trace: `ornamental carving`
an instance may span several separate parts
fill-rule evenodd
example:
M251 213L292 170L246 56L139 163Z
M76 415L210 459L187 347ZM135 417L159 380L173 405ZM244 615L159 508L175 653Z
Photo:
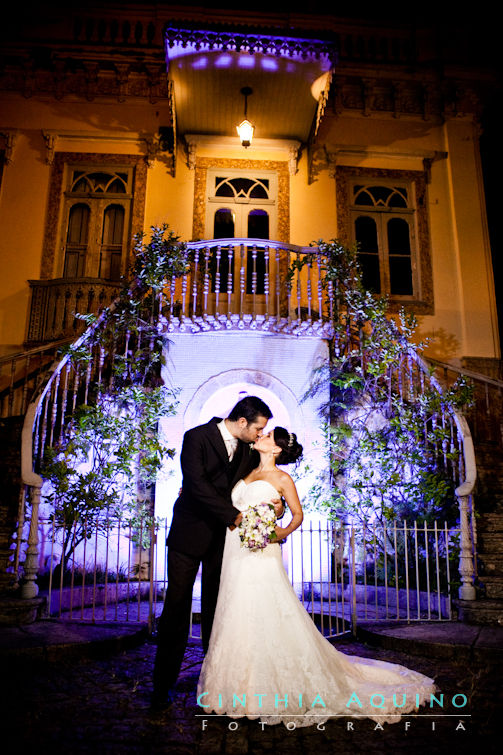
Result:
M48 95L60 100L67 98L78 98L92 101L96 98L106 98L121 102L131 98L147 99L152 104L160 100L171 98L170 85L166 73L165 64L140 66L135 69L128 64L118 62L114 64L88 61L84 63L73 61L66 62L56 60L51 70L36 69L31 61L19 66L14 65L6 66L0 73L0 90L18 92L27 98L37 95Z

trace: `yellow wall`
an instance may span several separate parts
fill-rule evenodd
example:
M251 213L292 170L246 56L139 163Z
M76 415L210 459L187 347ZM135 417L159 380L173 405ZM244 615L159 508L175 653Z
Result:
M468 117L451 120L442 126L410 118L392 119L346 115L326 121L324 137L329 149L361 150L341 156L337 164L377 168L423 170L423 155L437 151L448 153L448 158L433 162L428 196L435 313L421 318L421 334L435 337L428 353L451 361L466 356L499 357L493 286L476 134ZM56 150L129 154L145 154L141 134L157 132L159 126L168 122L167 110L155 105L126 105L26 100L14 97L3 104L2 127L19 130L11 163L5 167L0 197L0 354L20 348L25 337L29 300L28 278L39 279L47 209L50 167L47 163L42 128L68 134L57 141ZM290 243L305 245L320 238L327 240L337 235L337 215L335 181L327 169L320 171L311 185L307 181L307 151L303 151L296 174L290 177ZM167 221L182 239L192 238L194 171L187 167L184 150L179 148L175 179L161 159L148 168L144 229ZM287 152L244 150L236 144L235 148L198 147L198 156L259 160L288 160ZM78 139L76 131L95 135L95 139ZM114 138L101 139L102 133Z

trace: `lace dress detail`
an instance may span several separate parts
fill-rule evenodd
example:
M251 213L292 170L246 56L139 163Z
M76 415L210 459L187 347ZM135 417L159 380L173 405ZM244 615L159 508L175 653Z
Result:
M428 700L435 689L434 681L406 667L386 662L346 655L336 650L319 632L293 590L283 565L280 545L273 543L257 553L241 546L239 532L227 530L218 600L208 652L203 663L198 684L198 701L205 712L223 714L233 718L249 717L270 724L294 722L297 727L322 723L333 716L364 716L381 723L393 723ZM260 480L247 484L241 479L232 490L233 505L241 511L262 502L278 498L279 494L269 482Z

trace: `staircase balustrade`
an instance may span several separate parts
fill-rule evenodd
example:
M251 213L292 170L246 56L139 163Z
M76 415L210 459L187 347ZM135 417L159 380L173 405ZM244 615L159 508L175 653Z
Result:
M159 333L194 333L215 330L260 330L296 336L307 336L331 339L334 335L333 316L338 304L333 284L323 280L323 260L315 247L298 247L277 242L252 239L223 239L188 243L190 271L180 278L168 280L151 313ZM67 354L50 367L45 384L40 385L31 400L25 418L22 443L22 478L30 492L31 516L22 595L27 598L37 596L36 569L38 554L38 504L42 482L39 472L45 448L55 443L64 429L66 416L80 403L85 402L114 379L111 364L118 348L133 354L142 339L141 319L136 331L117 341L105 352L92 336L102 320L102 315L75 341L75 348L88 348L91 357L84 369ZM476 470L472 439L466 419L456 411L441 409L429 420L446 428L445 439L435 452L455 483L460 512L461 548L459 569L461 577L460 598L474 600L474 553L476 541L472 494L476 476ZM428 382L442 395L443 388L426 363L413 349L387 377L408 401L416 400ZM360 363L365 364L365 355L362 351ZM17 566L20 561L18 536ZM306 264L300 265L305 254Z

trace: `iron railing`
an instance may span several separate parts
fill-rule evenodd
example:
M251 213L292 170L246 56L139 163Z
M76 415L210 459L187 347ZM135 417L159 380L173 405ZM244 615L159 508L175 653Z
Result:
M449 528L447 523L377 522L368 527L323 521L305 524L291 535L283 546L283 561L291 583L299 599L323 634L332 637L351 631L362 621L448 621L454 618L451 601L456 592L456 565L459 554L460 528ZM41 559L46 564L40 575L47 601L47 616L93 622L110 621L146 623L152 631L162 610L167 583L165 542L169 524L166 519L145 525L103 518L83 528L83 540L66 556L65 569L61 569L63 532L52 519L40 521ZM200 636L200 581L196 580L193 598L191 633L194 638ZM79 529L75 523L69 542L77 543Z
M190 243L187 250L191 260L190 272L166 282L153 309L150 301L149 316L161 334L177 331L190 333L213 329L263 329L294 336L332 337L334 317L338 302L330 282L323 282L323 260L314 247L301 247L254 239L225 239ZM38 549L38 514L42 479L38 472L46 447L55 444L63 431L66 417L78 404L87 402L93 387L113 378L109 365L118 349L129 355L139 348L142 337L141 322L135 332L119 333L106 352L92 336L100 323L101 317L75 343L76 348L87 348L91 357L84 368L74 363L68 354L52 366L47 380L29 404L25 417L22 440L22 478L29 491L30 511L30 528L23 566L24 578L21 594L28 599L37 595ZM472 493L476 477L476 471L472 440L466 420L456 411L442 407L429 419L447 429L442 444L434 451L455 483L460 511L460 597L471 600L475 598L474 577L474 552L476 540ZM422 358L412 349L397 365L389 368L388 383L398 386L401 397L413 402L429 383L441 395L443 389ZM263 255L261 294L258 283L258 251ZM222 259L227 259L227 286L222 285ZM16 568L20 561L21 538L17 537ZM357 333L355 343L349 342L351 349L358 347ZM365 364L365 354L362 346L361 359Z

